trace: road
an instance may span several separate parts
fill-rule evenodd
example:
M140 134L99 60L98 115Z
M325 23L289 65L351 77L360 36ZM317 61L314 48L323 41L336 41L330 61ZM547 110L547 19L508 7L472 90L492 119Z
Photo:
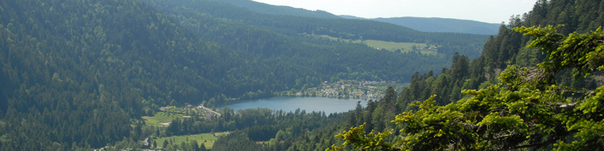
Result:
M203 109L207 111L211 112L219 116L221 116L221 114L214 111L203 106L203 104L200 104L198 107L198 108Z

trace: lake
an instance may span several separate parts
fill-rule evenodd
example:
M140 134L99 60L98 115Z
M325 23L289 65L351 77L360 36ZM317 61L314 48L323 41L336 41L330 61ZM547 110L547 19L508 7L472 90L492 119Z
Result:
M344 112L355 109L357 103L359 100L364 107L369 99L342 99L338 98L316 97L271 97L273 98L262 99L256 100L244 101L237 103L228 105L227 106L235 111L242 109L257 108L267 108L275 110L282 110L287 112L294 111L299 108L302 110L306 110L306 112L319 111L323 111L327 114ZM216 108L222 109L226 106L220 106Z

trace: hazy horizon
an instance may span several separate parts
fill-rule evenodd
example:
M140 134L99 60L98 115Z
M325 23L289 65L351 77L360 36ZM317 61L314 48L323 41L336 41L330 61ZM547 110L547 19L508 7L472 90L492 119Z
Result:
M372 1L368 0L252 0L259 2L273 5L288 6L297 8L301 8L309 10L322 10L337 15L345 15L368 18L414 17L441 18L449 18L467 20L471 20L489 23L496 23L507 22L512 15L520 15L531 10L537 0L504 0L496 1L474 0L451 1L445 0L430 0L426 1L418 0L402 0L398 1L390 0L376 0Z

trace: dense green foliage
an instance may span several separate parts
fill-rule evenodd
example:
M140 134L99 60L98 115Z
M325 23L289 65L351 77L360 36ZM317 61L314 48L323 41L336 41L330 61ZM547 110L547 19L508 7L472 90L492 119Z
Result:
M145 46L134 41L150 40L129 38L125 32L123 36L116 36L120 31L112 30L106 22L124 22L125 28L132 27L131 32L135 32L144 25L136 24L132 18L143 19L139 17L124 16L115 18L99 15L93 16L109 9L92 9L96 6L108 5L113 2L82 2L71 1L59 4L45 3L38 1L0 1L1 11L1 43L0 64L2 71L3 107L3 127L0 133L4 139L2 141L2 150L49 150L54 149L65 150L72 146L103 146L111 142L119 141L126 137L131 136L130 117L135 117L143 114L143 98L139 96L147 70L157 70L157 68L143 70L140 63L135 64L136 58L143 55L132 53L125 53L124 47L131 49ZM139 12L120 12L114 9L119 13L134 15L145 13ZM121 7L130 7L137 3L124 3ZM70 8L78 5L81 9L59 9L65 7ZM133 88L133 84L141 84L138 90ZM131 42L132 44L120 46L121 42ZM126 86L127 81L136 81ZM154 65L160 66L160 61ZM147 60L154 60L150 56Z
M599 132L601 123L602 81L595 80L592 75L601 76L602 59L602 31L595 28L604 25L603 21L598 19L604 16L599 13L604 7L604 3L600 1L538 1L532 11L521 18L518 16L512 17L508 26L501 26L499 34L488 41L482 55L478 58L470 61L454 62L451 69L444 69L440 75L434 76L430 73L414 76L408 89L403 90L397 103L407 110L392 121L405 128L400 129L402 140L391 139L385 142L396 142L390 149L399 150L505 150L525 148L533 149L584 150L602 148L604 140ZM373 145L365 144L379 139L354 131L346 131L340 135L348 140L369 140L367 141L353 141L347 144L355 144L360 147ZM565 24L556 30L547 24ZM527 28L522 26L541 26L545 28ZM459 88L464 89L465 96L460 93ZM407 104L422 100L413 106ZM338 149L338 145L331 148ZM463 69L469 66L469 70Z
M510 28L524 26L544 26L553 23L566 25L558 29L563 34L569 34L573 31L581 32L585 32L596 29L594 25L604 26L604 20L597 20L604 15L583 12L586 10L599 10L604 7L604 3L593 4L593 1L583 1L579 2L569 1L538 1L535 5L534 10L522 16L515 16L511 17L509 24L501 27L498 35L490 38L484 46L484 50L481 56L473 60L469 60L464 57L461 59L453 59L451 69L444 69L440 75L436 75L430 72L419 75L415 75L411 78L411 82L408 89L403 90L399 98L400 104L412 103L416 101L422 101L427 99L434 94L437 95L435 99L438 105L444 105L458 100L463 96L460 90L485 88L491 84L498 83L497 75L509 65L515 65L519 67L534 67L546 57L540 49L526 47L531 38L514 31ZM565 86L572 86L579 89L585 87L594 89L595 80L591 77L586 77L575 76L575 78L571 78L571 70L563 70L556 78L557 82ZM557 20L559 14L567 14L561 12L573 12L565 22Z
M466 20L443 18L432 18L410 17L394 17L392 18L376 18L371 20L373 20L390 23L411 28L419 31L430 32L441 32L464 33L476 34L487 35L493 35L497 34L500 24L479 22L477 21Z
M604 121L602 117L604 86L598 88L594 90L585 90L579 91L572 88L557 86L554 75L565 68L582 69L578 74L584 75L601 72L604 68L601 55L604 51L604 32L600 29L588 34L572 34L567 37L556 33L552 25L545 28L514 28L518 31L536 37L529 47L540 47L549 55L548 60L540 64L536 70L526 68L522 70L510 65L499 77L501 83L478 90L464 90L464 93L473 96L444 106L435 106L434 97L417 104L418 110L399 114L393 122L407 125L400 131L406 135L395 147L406 150L442 150L446 149L477 150L504 150L524 148L538 148L554 147L560 150L567 150L602 149L604 145L604 139L600 130ZM355 137L361 137L352 132L343 133L345 139L355 142ZM579 61L573 55L582 53L589 54ZM579 96L565 97L564 93L583 93ZM563 53L572 51L564 56L555 57L558 53ZM370 144L358 144L354 146L370 146ZM576 139L569 139L572 135Z

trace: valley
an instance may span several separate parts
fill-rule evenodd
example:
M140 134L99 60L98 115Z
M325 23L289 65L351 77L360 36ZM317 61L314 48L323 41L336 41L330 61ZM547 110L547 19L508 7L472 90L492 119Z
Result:
M604 2L592 0L537 0L532 11L512 16L499 26L497 34L491 34L492 24L440 21L431 25L460 27L448 30L464 32L427 32L391 23L365 19L347 19L327 12L268 5L246 0L0 0L0 150L142 150L289 150L353 150L360 147L370 150L513 150L517 149L602 150L603 134L604 93L602 73L604 56L602 49L604 16L601 12ZM472 35L467 30L481 32Z

